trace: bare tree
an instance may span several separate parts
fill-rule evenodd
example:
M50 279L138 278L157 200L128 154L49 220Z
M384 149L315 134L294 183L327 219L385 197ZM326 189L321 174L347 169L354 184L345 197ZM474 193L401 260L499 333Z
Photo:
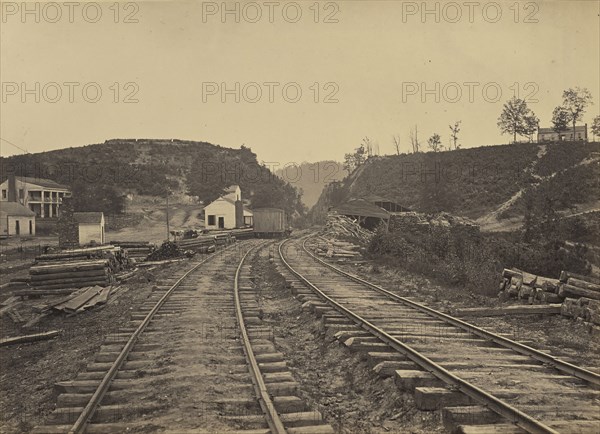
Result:
M451 131L451 139L454 149L455 150L460 148L460 146L458 143L458 134L460 131L460 125L462 121L459 120L454 123L454 126L450 125L449 126L449 127Z
M373 156L373 143L371 139L368 137L366 136L363 138L362 145L366 151L367 155L369 158Z
M420 144L418 140L418 128L415 124L415 129L410 131L410 132L409 136L412 148L413 153L417 153L420 152Z
M393 142L396 152L397 155L400 155L400 148L401 142L400 135L393 135L392 138Z

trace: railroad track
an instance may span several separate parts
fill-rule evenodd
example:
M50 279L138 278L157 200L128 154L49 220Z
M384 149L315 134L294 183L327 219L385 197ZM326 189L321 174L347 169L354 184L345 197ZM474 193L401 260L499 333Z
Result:
M334 430L323 422L321 414L310 409L296 394L298 384L288 370L283 355L276 351L271 329L263 324L247 260L250 254L266 246L264 242L253 240L240 242L197 263L180 276L165 276L145 303L132 315L130 324L115 335L107 337L92 363L75 380L58 383L57 407L47 424L33 429L37 433L120 433L132 430L138 432L241 432L249 434L286 433L328 434Z
M314 255L307 246L311 238L284 241L278 246L282 272L292 287L292 292L321 318L327 331L352 350L363 352L381 377L393 376L398 387L414 392L416 406L422 410L441 410L445 427L451 432L474 433L600 433L600 375L496 334L492 333L388 291L342 270Z

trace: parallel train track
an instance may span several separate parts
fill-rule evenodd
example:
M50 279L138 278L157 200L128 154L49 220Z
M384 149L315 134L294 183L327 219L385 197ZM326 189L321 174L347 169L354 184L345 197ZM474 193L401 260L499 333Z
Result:
M282 353L276 351L269 328L262 323L247 259L250 253L264 246L264 242L243 241L197 263L179 277L166 277L132 318L130 326L121 329L117 335L107 337L95 359L75 380L59 383L63 393L58 396L57 407L49 423L33 430L38 433L119 433L134 430L138 432L215 432L232 431L250 434L300 433L325 434L333 432L331 427L323 422L321 414L311 409L295 394L298 386L288 369ZM213 314L209 322L203 317Z
M475 326L395 294L338 268L316 256L307 247L308 237L301 240L286 240L278 246L283 274L293 283L302 284L292 289L302 301L310 303L318 315L322 316L326 327L349 347L366 352L378 365L374 368L381 376L395 376L398 385L414 392L417 405L424 410L443 409L445 425L452 431L471 433L600 433L600 375L594 372Z

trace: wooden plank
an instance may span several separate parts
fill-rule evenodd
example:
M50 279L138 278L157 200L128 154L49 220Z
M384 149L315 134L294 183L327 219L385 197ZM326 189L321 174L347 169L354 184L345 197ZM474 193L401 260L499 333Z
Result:
M57 336L60 332L57 330L41 333L7 338L0 340L0 347L18 344L38 341L51 339Z
M547 305L520 305L495 308L466 308L455 311L455 315L464 317L465 316L492 316L515 315L521 315L542 314L546 315L555 314L561 314L561 304L549 304Z

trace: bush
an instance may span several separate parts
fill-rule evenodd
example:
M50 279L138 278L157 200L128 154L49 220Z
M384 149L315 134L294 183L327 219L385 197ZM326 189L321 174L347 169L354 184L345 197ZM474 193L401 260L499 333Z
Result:
M399 266L408 270L444 280L454 285L462 286L482 295L495 296L502 268L519 268L535 274L557 278L563 269L583 274L590 273L590 266L586 259L587 249L581 245L569 248L561 241L530 243L522 242L521 235L516 233L503 235L466 232L460 227L445 228L432 226L422 233L378 230L368 247L368 252L373 256L389 257Z

